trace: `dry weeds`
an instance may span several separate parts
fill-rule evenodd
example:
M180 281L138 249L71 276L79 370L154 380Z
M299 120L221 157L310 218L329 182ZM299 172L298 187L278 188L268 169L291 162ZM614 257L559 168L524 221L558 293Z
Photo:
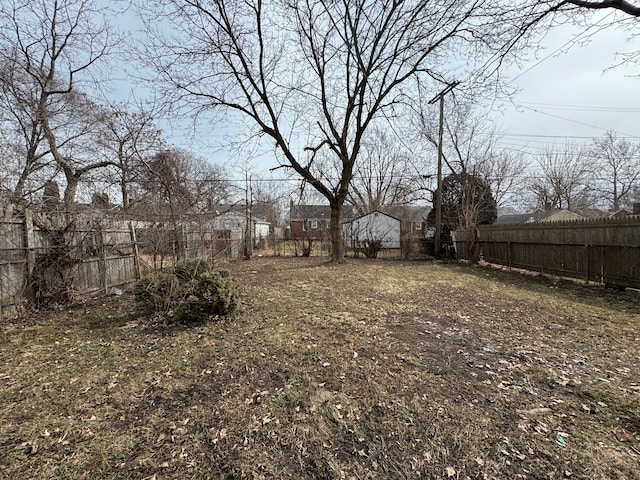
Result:
M0 327L0 477L10 479L75 478L144 479L402 479L425 478L482 479L640 479L640 369L638 363L640 293L622 293L465 265L360 260L336 267L312 258L259 258L229 265L241 286L243 303L234 318L188 328L157 325L138 315L130 296L102 298L70 309L38 314Z

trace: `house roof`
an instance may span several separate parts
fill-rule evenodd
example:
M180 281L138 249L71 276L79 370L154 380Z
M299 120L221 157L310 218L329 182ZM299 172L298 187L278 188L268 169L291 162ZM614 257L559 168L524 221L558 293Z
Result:
M381 207L380 207L379 211L406 222L424 222L432 208L428 206L412 205L390 205Z
M626 208L622 208L613 213L612 212L610 216L614 218L623 218L627 217L632 214L632 212Z
M331 216L331 209L329 205L319 205L299 204L297 205L292 203L290 206L290 220L299 220L303 219L308 220L314 219L315 220L325 220L329 221ZM353 218L353 208L349 205L344 205L343 207L342 216L343 220L349 219Z
M580 208L582 209L577 209L571 210L575 213L585 218L591 219L600 218L606 218L610 215L605 211L600 209L594 208Z
M243 202L237 204L221 205L216 205L214 209L217 216L235 214L246 216L246 206ZM251 217L254 219L266 221L271 205L263 203L257 203L255 204L251 204Z
M546 211L542 209L536 210L533 214L533 222L551 222L558 221L577 220L584 219L584 217L576 213L570 211L566 209L560 209L556 208Z
M374 211L355 217L351 219L346 219L342 222L345 223L350 222L354 222L360 219L370 216L374 216L378 214L380 214L398 221L399 222L403 221L399 218L394 216L380 210L374 210Z
M518 214L502 215L497 217L496 224L520 224L527 223L531 222L533 217L531 213L527 213L523 214Z
M502 215L498 217L495 223L498 224L519 224L545 222L549 222L575 220L579 220L585 218L580 214L564 209L555 208L550 210L538 209L531 213L520 214Z

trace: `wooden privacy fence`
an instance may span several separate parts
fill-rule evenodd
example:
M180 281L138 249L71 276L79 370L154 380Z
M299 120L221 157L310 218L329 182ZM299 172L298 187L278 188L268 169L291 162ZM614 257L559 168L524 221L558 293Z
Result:
M49 215L46 221L34 222L34 216L28 209L20 218L6 218L0 222L0 318L13 315L17 312L19 306L29 299L36 301L44 299L37 298L40 293L36 285L46 283L53 286L57 283L63 284L75 294L81 295L124 285L141 277L134 230L131 224L126 222L86 221L86 217L77 223L54 226L56 222Z
M243 234L234 230L216 230L211 226L191 225L169 228L147 222L135 222L111 218L99 212L81 212L72 216L55 213L35 214L27 210L21 216L0 218L0 319L15 315L26 302L30 301L37 305L44 302L43 292L59 284L75 297L101 291L107 292L134 282L147 272L173 266L180 260L192 258L204 258L215 261L240 256Z
M598 220L524 224L514 225L483 225L478 228L478 237L483 259L491 263L556 275L628 287L640 288L640 219L626 220ZM456 249L460 258L466 258L471 237L470 232L456 232Z

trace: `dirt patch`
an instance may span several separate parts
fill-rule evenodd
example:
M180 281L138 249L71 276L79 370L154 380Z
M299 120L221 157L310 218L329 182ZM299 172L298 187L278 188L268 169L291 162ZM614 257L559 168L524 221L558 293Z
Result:
M484 268L424 262L353 261L337 267L319 259L261 258L228 266L241 285L242 303L233 318L188 328L154 323L137 313L131 295L101 299L68 309L35 315L27 321L3 325L0 331L0 478L291 479L521 478L640 479L640 371L637 358L640 321L638 294L525 277Z

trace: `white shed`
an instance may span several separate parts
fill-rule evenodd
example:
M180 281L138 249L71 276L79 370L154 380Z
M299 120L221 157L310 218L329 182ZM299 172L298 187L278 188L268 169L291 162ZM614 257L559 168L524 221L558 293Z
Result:
M372 212L353 219L343 224L343 231L344 237L350 246L358 248L364 247L366 241L377 240L381 240L381 248L386 249L400 248L401 220L377 210L376 210Z
M270 223L265 221L253 220L253 232L254 240L256 243L260 240L268 237L270 232Z

